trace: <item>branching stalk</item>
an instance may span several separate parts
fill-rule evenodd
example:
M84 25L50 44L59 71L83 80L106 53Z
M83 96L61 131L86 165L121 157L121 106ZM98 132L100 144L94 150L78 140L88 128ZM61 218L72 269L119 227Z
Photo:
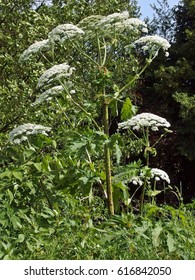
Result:
M81 105L74 100L69 92L69 91L65 85L59 80L59 81L63 87L67 94L70 99L74 105L82 111L87 115L91 117L90 118L95 126L100 132L101 130L101 129L97 123L91 115L91 113L87 112Z
M75 43L72 42L72 44L82 55L88 59L94 64L99 67L100 65L93 59L85 52Z
M135 74L134 78L130 81L124 86L119 90L119 93L123 92L125 90L138 79L139 79L141 75L151 63L152 61L152 57L150 56L148 60L147 61L147 62L140 72L136 75Z

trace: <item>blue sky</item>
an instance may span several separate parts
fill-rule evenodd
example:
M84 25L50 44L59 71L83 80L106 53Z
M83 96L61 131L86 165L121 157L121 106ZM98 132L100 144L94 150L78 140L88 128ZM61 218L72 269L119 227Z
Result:
M154 17L153 16L153 10L150 6L150 4L152 4L157 3L158 5L157 1L155 0L138 0L138 5L141 6L141 11L142 15L141 17L142 19L148 16L150 18ZM178 4L179 0L168 0L169 5L172 9L173 6Z

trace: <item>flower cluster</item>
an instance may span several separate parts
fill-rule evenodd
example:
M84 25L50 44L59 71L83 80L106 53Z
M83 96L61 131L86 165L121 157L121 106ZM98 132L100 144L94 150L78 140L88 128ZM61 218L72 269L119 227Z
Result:
M152 178L153 178L157 181L159 181L161 179L165 181L169 184L170 184L170 179L167 173L164 171L160 169L156 168L152 168L151 170L151 174Z
M48 35L49 40L53 43L55 43L57 42L62 44L68 39L74 38L80 36L80 35L84 35L85 33L83 30L72 24L61 24L52 30Z
M148 31L147 26L144 22L137 18L129 18L129 13L127 12L123 12L121 13L114 13L107 16L96 15L90 16L86 18L79 22L78 26L84 29L85 33L92 36L94 34L94 30L99 30L101 34L102 33L110 33L114 32L114 30L121 32L125 30L130 30L137 31L141 30L143 32L147 33Z
M13 129L9 134L9 141L16 144L20 144L23 141L25 141L29 138L26 136L37 134L49 135L47 134L51 129L50 127L46 127L42 125L40 125L28 123L19 126Z
M45 101L49 101L50 100L55 96L56 96L60 95L63 91L64 90L63 86L59 85L61 86L56 86L49 89L43 92L36 100L33 104L33 105L37 105Z
M160 169L156 168L151 168L151 178L154 178L155 181L159 181L160 179L166 181L169 185L170 183L170 179L167 173L164 171ZM139 185L139 186L143 185L144 177L144 176L141 172L140 176L135 176L131 178L130 182L134 184L135 185Z
M115 30L119 32L128 31L133 31L137 33L137 32L141 30L142 32L146 33L148 32L147 25L141 20L137 18L129 18L129 13L127 12L123 12L121 13L117 13L111 14L102 18L96 25L96 29L97 28L101 29L102 32L108 32L108 31L112 33Z
M20 60L21 62L29 59L35 55L35 54L40 52L43 51L48 51L51 47L50 41L47 39L45 40L39 41L34 43L25 50L20 57Z
M160 126L161 127L167 128L170 127L170 123L164 118L163 118L151 113L141 113L124 122L118 124L119 129L128 129L132 128L134 130L140 130L143 128L148 127L153 131L158 131Z
M20 62L25 61L31 58L36 54L43 51L49 51L54 43L63 43L68 39L74 38L85 34L83 30L72 24L62 24L53 29L48 35L48 39L47 39L40 41L34 43L25 50L20 57Z
M53 81L58 80L63 77L70 77L75 69L76 68L72 67L66 63L62 63L62 64L55 65L47 70L39 77L38 82L37 88L40 88L52 82Z
M141 20L137 18L130 18L125 20L124 20L120 22L117 22L115 25L115 29L122 32L122 31L127 30L137 31L140 30L145 33L147 33L148 32L147 25Z
M84 29L85 35L85 39L88 40L89 38L91 39L96 36L95 32L93 31L98 30L98 28L97 26L99 22L103 17L104 16L98 15L93 15L88 17L87 17L80 21L77 25L80 29L81 27L83 31Z
M165 39L157 35L153 35L149 36L145 36L140 38L132 43L132 46L137 47L135 46L139 45L143 46L140 48L145 52L152 50L157 56L159 49L163 49L166 53L167 56L168 54L167 50L171 47L169 46L171 46L169 42Z
M58 85L48 89L41 94L35 101L32 105L33 106L38 105L46 101L46 102L51 100L56 96L60 96L63 91L66 90L72 95L72 94L76 93L76 90L72 87L74 87L74 85L71 81L67 81L62 87L62 85Z
M123 20L128 19L129 15L129 13L125 11L126 12L118 13L114 13L107 16L105 16L99 21L98 26L105 27L105 25L111 24L122 21Z

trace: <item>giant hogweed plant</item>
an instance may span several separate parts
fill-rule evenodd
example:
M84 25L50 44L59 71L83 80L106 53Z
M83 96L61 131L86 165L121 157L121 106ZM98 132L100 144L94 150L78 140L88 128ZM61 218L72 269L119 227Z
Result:
M66 134L68 140L65 144L69 145L66 150L67 154L65 156L81 169L87 166L92 177L91 184L97 183L103 187L108 204L109 214L113 215L121 198L127 206L132 202L128 192L128 184L132 183L142 188L140 203L140 212L143 213L144 197L151 180L157 181L161 179L170 184L169 176L162 170L149 167L149 156L156 153L155 146L165 133L161 133L156 143L150 144L150 132L166 129L165 134L171 125L164 118L148 113L136 114L137 108L132 104L134 99L133 89L144 71L152 62L160 51L164 51L167 56L170 45L165 39L158 36L147 36L147 25L138 18L129 18L128 12L110 14L106 16L91 16L84 19L76 25L70 24L62 24L53 29L43 41L36 42L23 52L19 60L23 63L27 63L38 56L43 58L50 67L38 78L37 89L40 93L32 105L34 110L51 106L56 113L52 115L55 120L54 124L62 123L60 135ZM24 144L31 141L31 136L35 134L48 134L52 129L51 127L28 123L15 128L10 133L10 141L14 144ZM145 164L140 161L123 166L121 164L126 148L125 140L129 138L132 143L138 141L140 145L140 152L143 152L146 159ZM116 117L122 121L118 126L118 131L111 135L110 128L112 121ZM71 151L77 152L81 148L85 158L85 165L80 165L81 155L72 156ZM81 175L79 179L84 185L88 179ZM159 192L154 188L150 194L154 197ZM122 129L127 131L125 137L121 134ZM84 141L79 143L78 138ZM90 149L87 141L91 143ZM56 60L61 60L57 65ZM71 139L70 135L74 135Z

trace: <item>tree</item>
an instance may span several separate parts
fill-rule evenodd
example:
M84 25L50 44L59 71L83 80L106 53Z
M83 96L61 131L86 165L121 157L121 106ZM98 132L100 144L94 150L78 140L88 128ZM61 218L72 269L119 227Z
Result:
M194 51L195 43L195 14L194 9L195 1L189 0L184 2L174 9L176 21L175 36L175 42L172 47L168 64L170 66L159 71L158 80L163 76L168 75L164 85L162 85L161 90L168 91L171 93L169 98L173 98L178 103L173 106L179 109L178 120L178 146L180 153L187 157L190 161L195 159L194 132L193 134L195 107L194 91L195 83L195 56ZM187 142L182 140L185 138Z
M150 25L152 32L156 33L161 36L165 38L169 41L173 41L174 35L174 23L175 25L174 14L173 9L171 9L167 0L157 0L157 4L155 4L151 5L151 6L154 11L153 18L150 24Z
M44 1L43 5L39 9L45 12L44 13L48 14L52 13L53 17L58 20L58 23L72 22L72 23L76 24L84 18L90 15L95 14L105 15L116 12L121 12L125 10L129 11L132 16L139 16L139 8L136 0L114 0L103 2L100 0L67 0L69 1L63 0L55 0L51 1Z
M26 110L33 94L29 86L33 81L25 71L24 72L21 65L19 62L19 56L29 43L43 38L45 33L49 31L54 21L51 17L39 14L35 11L32 8L34 1L23 0L17 1L3 1L0 2L0 16L1 20L0 43L1 48L0 53L0 102L1 108L0 117L1 121L0 130L1 136L12 126L17 122L25 118ZM34 70L36 75L37 71L41 68L41 64Z
M171 137L167 142L170 152L164 151L166 158L161 159L164 163L175 162L175 170L171 171L176 184L185 184L184 191L186 197L190 197L193 193L194 177L188 173L194 168L195 152L194 138L195 136L193 128L195 124L195 98L194 94L195 80L195 59L194 55L195 41L195 16L194 9L195 1L191 0L181 1L171 12L169 11L161 16L158 9L154 6L155 10L160 17L155 17L154 22L157 28L160 26L159 32L166 34L167 29L169 34L174 34L170 51L170 55L165 61L163 57L159 56L152 66L156 68L154 74L147 72L144 82L145 86L140 89L143 93L145 97L145 105L150 110L158 112L163 112L173 125L174 132ZM162 30L161 25L162 22L168 22L167 19L172 12L175 18L175 23L170 31L165 23L165 31ZM167 1L163 1L158 3L162 6ZM151 99L151 90L154 93ZM190 189L192 193L188 193Z

